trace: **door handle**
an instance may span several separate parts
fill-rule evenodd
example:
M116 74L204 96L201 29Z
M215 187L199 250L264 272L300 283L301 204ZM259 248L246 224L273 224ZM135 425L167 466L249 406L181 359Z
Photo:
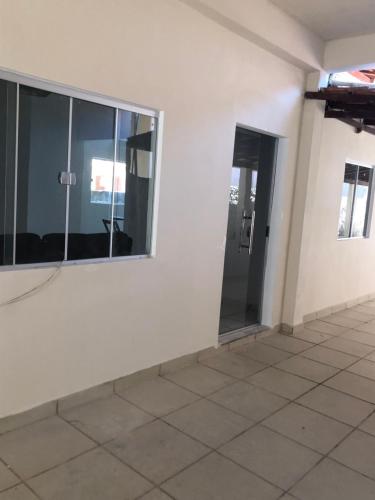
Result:
M72 172L69 172L63 171L58 173L58 180L59 184L64 185L72 186L76 185L76 174Z
M249 249L248 251L250 256L252 254L253 244L254 235L255 217L256 214L254 209L254 211L252 213L251 221L251 225L249 241Z
M245 227L246 217L246 212L247 211L243 210L242 214L240 231L239 240L239 247L238 251L240 254L243 246L242 243L243 235Z
M250 254L251 256L253 240L253 235L255 219L255 211L253 211L251 215L246 215L246 211L244 209L242 213L240 232L239 239L239 248L238 250L240 254L243 247L244 248L248 249L249 256ZM243 244L243 241L245 229L245 225L247 220L251 220L250 228L246 231L246 236L249 237L249 244L247 245Z

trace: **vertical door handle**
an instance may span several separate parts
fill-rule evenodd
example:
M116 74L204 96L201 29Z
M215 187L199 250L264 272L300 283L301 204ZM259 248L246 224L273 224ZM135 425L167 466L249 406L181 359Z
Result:
M247 211L243 210L242 214L240 231L239 240L239 250L238 248L239 253L241 253L242 245L242 240L245 227L246 217L246 212Z
M255 218L255 214L256 216L255 209L252 213L251 221L251 225L249 243L249 255L253 254L252 253L253 245L254 234Z

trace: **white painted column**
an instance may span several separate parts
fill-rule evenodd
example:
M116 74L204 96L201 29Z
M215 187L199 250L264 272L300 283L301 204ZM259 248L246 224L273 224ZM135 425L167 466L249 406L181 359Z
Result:
M305 100L302 113L299 150L298 154L291 224L285 288L282 318L282 323L287 327L297 327L303 323L303 299L304 291L307 286L305 276L307 251L310 245L314 245L313 237L310 228L310 219L317 188L317 177L324 115L325 101ZM327 85L328 73L314 72L307 75L306 90L315 91Z

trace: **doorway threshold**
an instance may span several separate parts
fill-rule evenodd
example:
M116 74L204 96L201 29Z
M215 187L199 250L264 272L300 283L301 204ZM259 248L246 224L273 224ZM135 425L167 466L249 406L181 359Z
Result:
M259 324L254 324L249 326L239 329L227 332L219 335L219 344L223 345L229 343L247 336L257 335L258 333L270 330L270 328L266 326Z

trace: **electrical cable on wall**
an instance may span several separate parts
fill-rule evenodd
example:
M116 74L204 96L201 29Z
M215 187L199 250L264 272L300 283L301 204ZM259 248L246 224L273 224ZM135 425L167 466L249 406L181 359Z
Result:
M30 297L37 293L43 289L49 284L53 282L60 272L62 267L63 262L62 260L54 270L47 279L38 284L27 291L17 296L13 297L9 299L4 302L0 303L0 307L2 307L16 303L25 300Z

